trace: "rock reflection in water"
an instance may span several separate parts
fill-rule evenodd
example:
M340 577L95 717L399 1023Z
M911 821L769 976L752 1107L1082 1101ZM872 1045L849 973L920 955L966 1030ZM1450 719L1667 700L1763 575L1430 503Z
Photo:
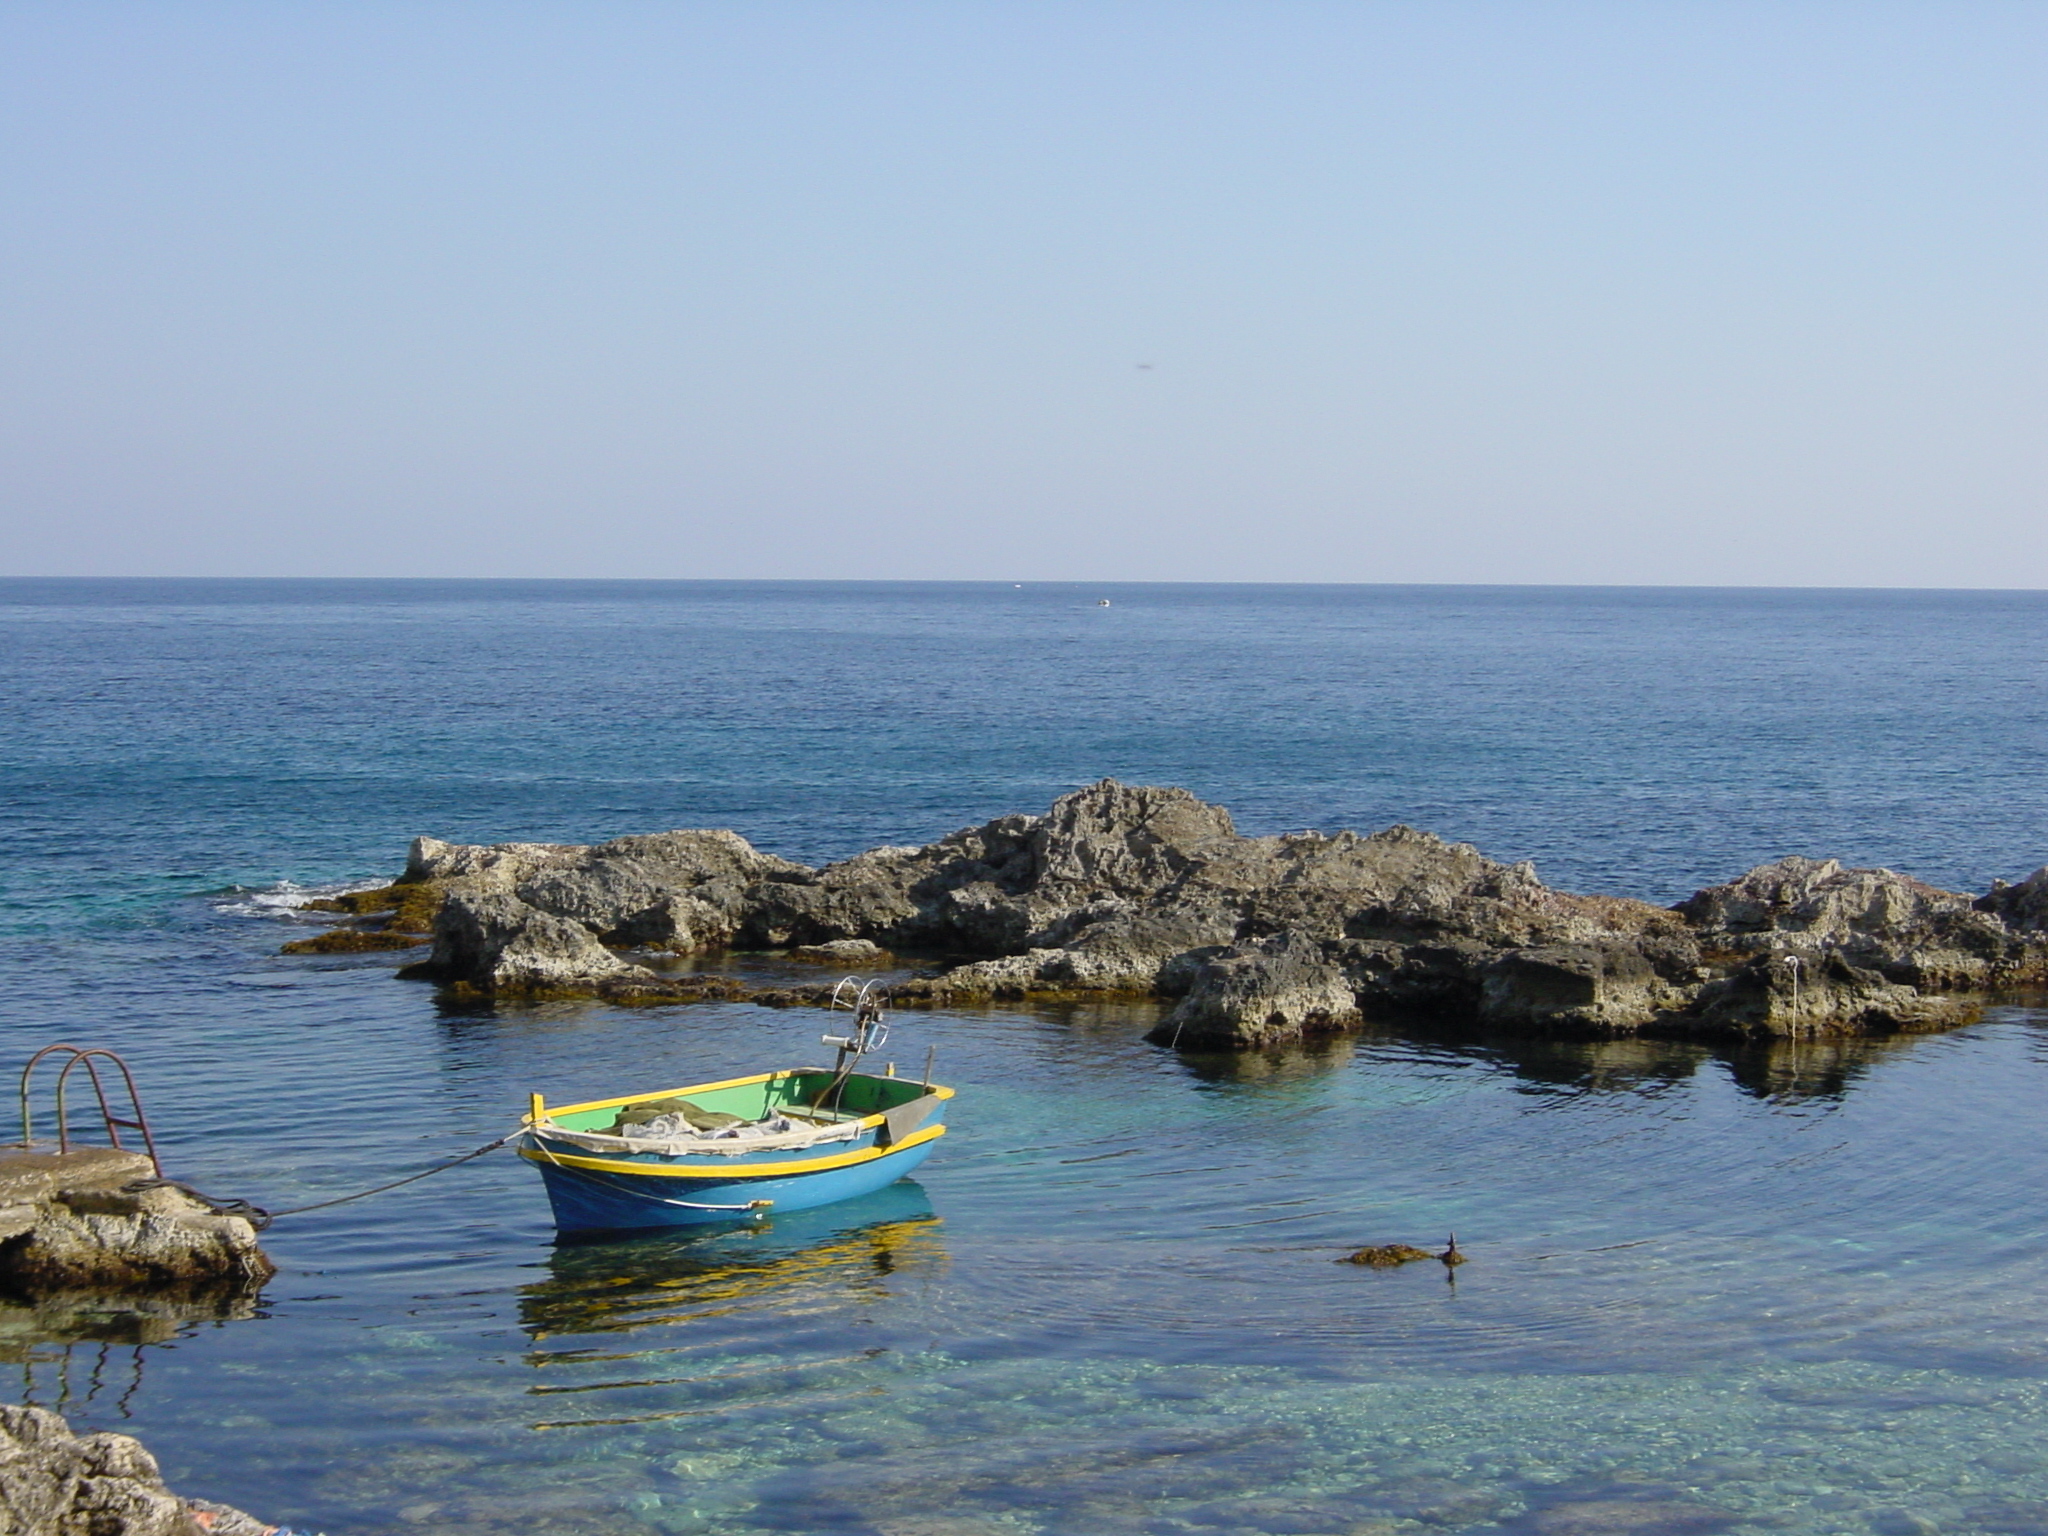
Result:
M1344 1068L1361 1054L1387 1049L1403 1055L1418 1053L1489 1065L1512 1075L1518 1091L1535 1094L1568 1093L1654 1095L1686 1085L1705 1067L1720 1066L1740 1089L1754 1097L1773 1101L1838 1100L1880 1064L1925 1046L1926 1035L1766 1041L1716 1046L1644 1036L1611 1039L1521 1038L1410 1022L1268 1050L1209 1055L1180 1052L1178 1066L1197 1083L1239 1085L1299 1083Z
M1320 1038L1289 1046L1227 1053L1203 1054L1180 1052L1179 1063L1189 1075L1201 1083L1236 1084L1293 1083L1321 1076L1350 1063L1361 1041L1358 1036L1345 1035Z
M120 1418L128 1418L128 1404L142 1384L145 1372L145 1346L165 1344L190 1333L197 1325L259 1316L255 1290L196 1297L164 1297L62 1293L38 1299L0 1298L0 1364L20 1367L19 1401L65 1413L104 1398L115 1401Z
M1852 1087L1881 1064L1926 1046L1926 1036L1902 1036L1776 1041L1720 1054L1737 1086L1757 1098L1780 1101L1844 1098Z
M1515 1074L1517 1091L1539 1093L1558 1091L1651 1095L1688 1081L1713 1054L1698 1045L1640 1037L1606 1040L1538 1040L1506 1041L1489 1037L1484 1041L1489 1053Z
M1685 1084L1706 1067L1719 1066L1746 1095L1771 1101L1837 1100L1882 1063L1926 1047L1928 1035L1865 1036L1711 1045L1641 1036L1598 1040L1564 1038L1518 1039L1488 1033L1413 1028L1381 1037L1384 1041L1447 1049L1511 1072L1519 1092L1654 1095Z
M175 1297L65 1292L33 1300L0 1297L0 1361L13 1362L24 1358L24 1352L47 1346L84 1342L137 1345L165 1343L201 1323L247 1319L259 1316L258 1292L252 1291Z

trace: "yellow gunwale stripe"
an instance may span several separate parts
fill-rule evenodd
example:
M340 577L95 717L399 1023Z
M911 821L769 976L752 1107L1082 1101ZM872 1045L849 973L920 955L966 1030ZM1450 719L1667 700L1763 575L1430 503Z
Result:
M687 1096L694 1093L709 1092L810 1073L829 1072L826 1068L785 1069L717 1082L697 1084L671 1089L622 1095L618 1097L569 1105L547 1105L545 1113L548 1120L564 1115L619 1106L651 1099ZM943 1101L955 1096L952 1089L932 1084L927 1086L928 1094ZM864 1127L879 1124L886 1114L875 1114L854 1123ZM522 1118L525 1124L532 1125L536 1123L530 1113ZM895 1079L896 1082L914 1082L914 1079Z
M804 1161L737 1165L721 1168L680 1168L627 1162L519 1147L519 1156L538 1163L634 1175L720 1181L777 1177L827 1170L875 1160L943 1136L947 1129L943 1123L920 1130L886 1148L869 1147Z
M548 1105L548 1116L554 1116L619 1106L648 1099L682 1096L692 1093L724 1089L796 1075L805 1069L784 1069L717 1082L696 1084L673 1089L629 1094L617 1097L568 1105Z

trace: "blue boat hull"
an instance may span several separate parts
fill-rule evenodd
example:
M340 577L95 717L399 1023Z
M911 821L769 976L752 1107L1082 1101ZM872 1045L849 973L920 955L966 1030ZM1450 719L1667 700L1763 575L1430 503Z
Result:
M936 1137L859 1163L778 1177L689 1178L578 1168L542 1159L532 1159L542 1175L558 1229L564 1232L625 1231L724 1223L816 1207L869 1194L909 1174L925 1160L937 1144Z

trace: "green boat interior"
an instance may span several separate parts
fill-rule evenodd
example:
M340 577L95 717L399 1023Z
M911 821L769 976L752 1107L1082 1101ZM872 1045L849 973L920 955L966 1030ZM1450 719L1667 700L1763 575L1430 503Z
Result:
M851 1135L857 1123L880 1116L895 1134L906 1134L951 1092L915 1079L799 1068L752 1078L552 1108L535 1096L533 1123L577 1137L721 1137L773 1129L779 1142L790 1133L835 1129ZM905 1109L916 1104L922 1112Z

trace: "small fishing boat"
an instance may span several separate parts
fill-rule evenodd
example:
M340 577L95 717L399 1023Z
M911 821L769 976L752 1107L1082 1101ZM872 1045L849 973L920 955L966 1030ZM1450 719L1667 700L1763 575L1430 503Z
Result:
M744 1220L856 1198L892 1183L922 1164L945 1133L944 1110L954 1091L933 1083L929 1056L922 1079L858 1070L863 1059L888 1041L878 989L849 979L834 992L833 1005L853 1008L856 1022L847 1035L822 1037L838 1051L832 1068L797 1068L550 1108L536 1092L516 1145L519 1155L539 1166L560 1232L620 1231Z

